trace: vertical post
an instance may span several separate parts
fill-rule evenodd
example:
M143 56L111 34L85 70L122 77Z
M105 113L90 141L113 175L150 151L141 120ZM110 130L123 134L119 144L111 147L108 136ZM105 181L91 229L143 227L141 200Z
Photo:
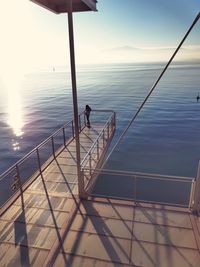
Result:
M116 128L116 115L115 111L113 116L114 120L114 125Z
M72 131L73 139L75 137L74 128L74 124L72 119Z
M90 176L90 180L91 178L92 172L91 168L92 170L91 157L91 150L89 153L89 162Z
M66 141L65 132L65 128L63 126L63 141L65 148L66 146Z
M112 134L114 126L113 119L114 121L113 116L112 114L111 121L111 134Z
M85 181L84 176L85 176L84 171L83 169L80 170L81 180L81 184L82 182L81 186L83 187L84 191L83 195L84 193L84 195L81 196L85 198L86 198L85 185L85 183L84 179Z
M108 121L107 130L107 139L109 139L109 134L110 130L109 123Z
M97 158L99 161L99 139L97 139Z
M84 126L86 126L86 116L84 112Z
M22 184L20 174L19 168L17 163L16 165L16 173L18 174L16 174L18 185L20 189L21 199L23 200L23 195ZM23 202L22 200L22 210L24 210Z
M137 199L137 192L136 183L136 179L137 179L135 175L134 178L134 200L136 203Z
M40 170L40 174L42 174L42 172L41 165L39 152L38 147L36 150L38 162L39 170Z
M70 7L70 12L68 12L68 19L69 39L70 54L71 72L72 89L73 101L74 118L75 130L76 150L77 169L78 181L78 185L79 197L81 198L83 195L84 188L82 188L82 179L80 171L80 150L79 131L78 112L77 94L76 77L75 61L74 44L73 24L72 7L72 0L69 1Z
M81 116L79 114L79 130L81 133Z
M114 128L115 130L116 126L116 114L115 111L112 117L112 126L113 124L112 132Z
M18 185L20 188L20 193L22 194L23 193L22 190L22 186L20 174L19 168L17 163L16 165L16 176L18 184Z
M103 149L105 145L105 132L103 128Z
M52 144L52 148L54 159L55 157L55 153L54 140L53 136L51 138Z
M197 176L195 183L194 201L193 210L194 214L195 212L199 217L200 215L200 163L199 161Z
M190 192L190 196L189 205L188 206L190 210L192 210L194 203L194 193L195 183L195 179L192 179L191 188Z

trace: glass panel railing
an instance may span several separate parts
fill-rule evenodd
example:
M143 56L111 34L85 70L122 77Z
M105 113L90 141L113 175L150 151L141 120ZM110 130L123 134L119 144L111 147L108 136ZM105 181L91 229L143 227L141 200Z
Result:
M194 178L188 177L169 176L154 174L123 172L114 171L106 170L92 170L93 174L95 174L96 180L95 184L93 188L92 195L99 196L120 198L121 199L127 199L140 202L159 203L157 204L173 205L183 207L191 207L191 203L192 199ZM84 171L88 172L89 168Z

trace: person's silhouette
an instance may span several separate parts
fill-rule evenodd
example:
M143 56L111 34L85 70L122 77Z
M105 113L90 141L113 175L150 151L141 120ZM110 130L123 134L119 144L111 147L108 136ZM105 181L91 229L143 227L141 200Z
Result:
M200 97L198 92L198 94L196 98L198 103Z
M87 122L87 127L90 128L90 120L89 119L91 110L92 110L89 105L86 105L85 110L85 112L84 112L86 116Z

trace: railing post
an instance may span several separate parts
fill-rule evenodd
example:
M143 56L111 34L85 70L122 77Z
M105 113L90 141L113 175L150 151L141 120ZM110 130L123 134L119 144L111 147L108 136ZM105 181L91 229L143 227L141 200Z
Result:
M41 175L42 172L41 165L39 153L38 147L36 150L37 154L38 164L40 172Z
M103 149L105 145L105 132L103 128Z
M97 140L97 158L99 161L99 140Z
M22 187L20 175L18 164L15 165L16 171L16 175L14 176L14 180L12 184L11 183L11 187L12 191L14 191L18 189L19 187L20 189L21 194L22 192Z
M111 134L113 132L114 124L114 119L112 114L111 121Z
M116 127L116 113L114 112L112 116L111 125L112 123L112 134L113 132Z
M109 127L109 123L108 121L107 130L107 139L109 139L109 131L110 131Z
M79 132L81 132L81 116L79 114Z
M91 171L92 167L91 160L91 151L89 154L89 163L90 175L90 179L91 177Z
M190 198L188 208L189 206L189 210L192 210L194 203L194 195L195 183L195 179L192 179L191 187L190 194Z
M136 203L137 199L137 190L136 185L137 187L136 183L136 179L137 179L135 175L134 178L134 200Z
M84 126L86 126L86 116L84 112Z
M21 187L21 181L19 169L18 164L16 164L16 171L18 179L19 179L20 185Z
M21 179L20 174L19 168L17 163L16 165L16 173L17 173L16 177L16 181L18 184L18 186L20 190L21 204L22 214L23 218L22 216L23 221L25 224L26 226L26 223L24 211L25 207L24 202L23 191Z
M113 126L116 127L116 113L114 111L113 116Z
M196 179L195 184L194 199L193 212L199 216L200 216L200 164L199 162L197 175Z
M74 128L74 123L72 119L72 133L73 139L75 137Z
M63 139L64 147L66 147L66 139L65 132L65 128L63 126L62 130L63 128Z
M53 136L51 137L52 145L53 155L55 159L55 153L54 140Z

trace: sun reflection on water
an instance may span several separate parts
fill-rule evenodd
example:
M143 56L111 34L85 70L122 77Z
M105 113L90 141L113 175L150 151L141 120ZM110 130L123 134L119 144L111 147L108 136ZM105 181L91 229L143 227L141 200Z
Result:
M8 90L8 123L12 128L15 136L19 137L23 135L23 130L22 130L24 125L23 118L22 108L20 96L20 92L17 90Z
M20 149L20 140L23 139L23 135L24 133L23 129L24 125L24 117L21 100L21 88L23 75L19 72L15 72L15 74L10 75L10 77L4 73L3 77L3 81L5 89L7 93L7 123L12 129L14 136L12 140L12 146L15 151Z
M22 93L21 87L24 75L28 68L31 68L32 56L31 52L33 47L32 35L31 31L35 29L34 24L34 20L32 20L31 9L31 4L26 0L20 0L16 1L1 1L0 20L1 43L0 58L0 79L2 80L3 90L7 97L6 107L5 111L7 115L6 122L11 128L13 132L12 146L13 150L19 150L24 133L23 126L24 128L24 113L21 99ZM9 10L9 12L5 12L5 10Z

